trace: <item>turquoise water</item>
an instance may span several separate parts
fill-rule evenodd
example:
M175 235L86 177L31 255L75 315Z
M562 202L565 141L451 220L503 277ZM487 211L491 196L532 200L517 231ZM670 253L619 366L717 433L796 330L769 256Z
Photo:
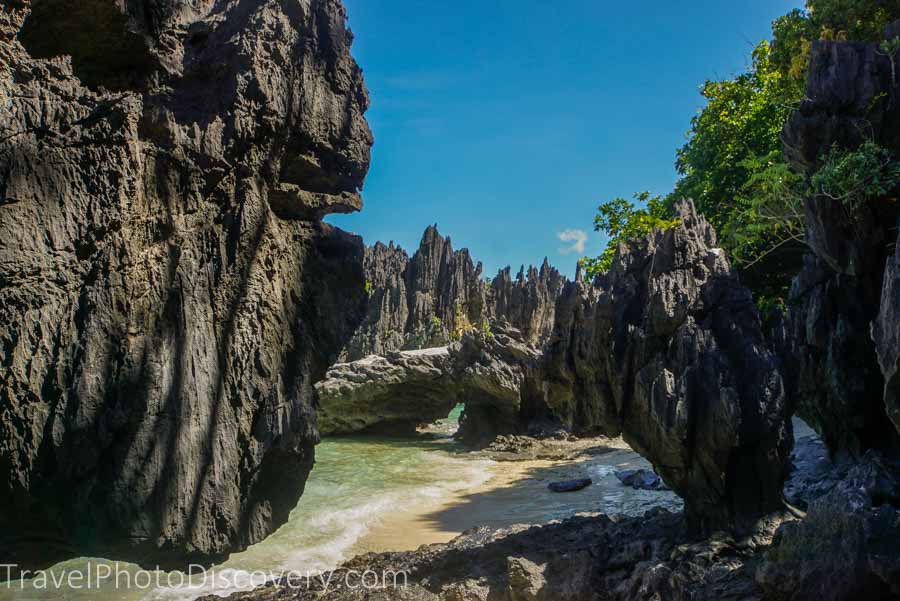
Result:
M187 583L180 574L153 573L154 580L146 586L149 575L143 572L139 588L115 587L113 575L98 585L95 581L90 590L56 586L51 581L38 590L35 582L12 583L13 589L0 589L0 601L31 599L58 601L187 601L211 593L223 595L260 584L262 579L289 570L302 574L322 572L363 551L378 550L365 542L367 533L408 513L426 514L425 523L434 530L456 532L478 525L506 526L515 523L539 523L585 511L639 514L655 504L680 509L680 502L673 494L637 491L622 487L613 475L617 468L649 466L631 451L616 450L579 463L530 466L524 478L498 488L482 486L509 469L508 465L465 454L451 439L461 408L431 429L432 439L402 440L379 438L329 438L317 447L317 462L303 496L286 525L264 541L216 568L216 582L199 579ZM54 567L51 572L59 578L69 570L97 572L100 563L119 570L120 585L127 580L123 573L137 576L138 567L80 558ZM546 491L549 480L586 476L593 478L595 485L577 494L557 495ZM408 542L411 533L404 531L402 539ZM381 545L393 546L381 536ZM447 498L455 501L448 507Z

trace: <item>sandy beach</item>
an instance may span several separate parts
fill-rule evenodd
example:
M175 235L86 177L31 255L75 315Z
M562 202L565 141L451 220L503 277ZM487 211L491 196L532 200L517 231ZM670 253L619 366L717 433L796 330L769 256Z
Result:
M357 553L413 550L422 545L448 542L465 531L477 526L502 527L523 523L538 524L580 513L607 511L611 503L620 503L625 513L649 501L647 495L671 494L631 490L621 485L613 475L616 470L647 466L619 439L592 439L556 445L555 452L567 458L515 460L507 456L503 461L493 460L490 479L478 486L452 492L432 503L423 503L402 512L393 512L381 518L358 542L355 549ZM549 482L590 477L595 483L583 491L561 494L548 491Z
M536 481L530 473L537 470L550 470L559 467L560 461L524 461L498 464L493 467L490 481L468 490L449 493L447 497L432 504L424 503L410 510L390 514L373 527L358 543L360 552L404 551L413 550L423 545L448 542L466 530L496 519L498 508L485 503L472 503L475 498L488 498L502 490L520 486L529 487ZM447 516L447 520L442 520L437 516ZM470 509L464 512L459 510L465 507Z

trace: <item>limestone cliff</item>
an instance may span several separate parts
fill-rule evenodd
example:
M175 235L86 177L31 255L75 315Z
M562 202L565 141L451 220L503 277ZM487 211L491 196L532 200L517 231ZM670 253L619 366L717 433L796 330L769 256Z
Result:
M658 231L619 249L611 270L592 283L569 282L554 303L553 334L542 348L526 344L519 330L498 328L493 336L471 331L450 348L427 353L396 353L335 366L320 385L323 422L335 432L352 432L378 425L403 429L444 416L457 401L466 405L458 436L477 447L499 434L526 433L548 426L585 434L621 435L637 451L650 460L667 483L685 499L687 516L698 530L740 526L782 506L782 486L793 439L780 364L764 338L760 318L751 297L717 244L715 232L689 201L676 207L680 225L668 231Z
M387 246L379 242L366 250L365 269L369 295L366 318L343 353L343 359L352 361L372 354L383 355L395 350L427 348L446 344L455 330L471 324L481 325L485 317L486 284L481 277L482 268L480 263L476 265L466 249L454 251L451 240L440 235L436 226L429 226L424 232L419 248L411 257L401 248L392 243Z
M461 340L447 346L418 350L392 351L383 356L371 355L352 362L335 364L327 373L324 381L317 383L319 428L322 435L347 434L365 431L405 435L415 434L416 428L446 417L457 404L466 404L457 437L472 447L485 446L498 435L528 433L543 425L560 425L549 412L530 406L531 389L539 379L540 349L521 342L521 333L500 323L495 333L485 334L476 330L465 332Z
M532 266L525 270L524 265L513 280L509 267L501 270L491 283L488 299L489 314L492 319L505 321L523 334L523 341L532 344L540 344L548 339L553 330L556 311L556 304L567 281L546 259L539 269Z
M686 516L696 529L711 529L739 525L781 507L786 464L793 440L783 382L774 353L767 346L754 302L717 244L715 232L689 201L675 207L680 224L620 247L610 271L597 279L594 286L571 283L558 304L555 332L545 352L544 383L536 392L553 413L582 430L622 437L638 452L650 460L667 484L685 499Z
M873 327L873 336L881 368L885 378L885 403L887 412L895 427L900 431L900 232L894 247L895 252L887 261L885 270L879 315Z
M870 447L894 454L900 452L900 437L889 419L886 404L896 413L897 304L893 255L900 209L892 195L850 208L840 200L819 193L805 200L806 240L811 251L791 290L788 321L790 351L786 362L789 387L799 414L820 432L833 454L859 457ZM900 98L892 74L891 59L879 51L877 44L821 41L812 46L807 97L782 130L786 156L797 170L811 174L820 166L821 158L834 145L852 149L869 138L900 155Z
M368 102L361 72L349 53L352 38L340 0L142 0L6 0L0 15L0 450L0 558L23 567L43 566L74 555L101 556L175 568L217 560L262 539L284 522L302 492L317 441L312 384L323 375L362 317L364 286L362 241L320 222L326 213L358 210L372 138L363 115Z
M540 269L522 267L515 279L511 277L509 268L500 271L492 281L484 280L481 262L475 263L467 249L454 251L451 240L442 236L436 226L429 226L424 233L418 249L411 257L399 246L379 242L366 249L365 267L369 296L366 318L342 355L343 361L354 361L370 355L384 356L393 351L421 349L446 345L470 328L487 330L492 322L503 322L519 330L527 343L541 344L552 332L556 301L567 279L545 261Z

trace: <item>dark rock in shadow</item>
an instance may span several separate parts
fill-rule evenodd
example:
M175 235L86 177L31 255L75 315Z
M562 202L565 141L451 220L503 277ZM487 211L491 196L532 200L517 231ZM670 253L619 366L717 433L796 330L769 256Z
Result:
M362 240L319 222L324 213L358 209L372 138L363 115L369 103L361 71L351 57L345 10L338 0L303 2L123 0L5 2L0 20L0 87L9 103L0 113L0 358L0 558L21 568L43 567L72 556L99 556L173 568L216 561L263 539L285 521L301 495L317 441L313 388L360 322L365 299Z
M785 392L778 361L763 335L760 318L748 290L742 287L723 250L717 247L715 232L689 201L676 208L681 225L620 246L612 267L591 286L575 283L568 285L557 306L556 331L545 349L540 385L533 388L534 404L543 403L564 423L572 424L574 430L623 437L628 444L652 463L664 482L685 499L687 515L695 529L709 531L751 522L782 507L782 490L792 438Z
M898 236L896 229L900 214L895 191L849 206L844 200L820 193L805 200L806 241L811 251L791 288L784 364L791 401L798 414L820 433L834 458L860 457L873 448L893 457L900 457L900 433L890 418L896 411L897 338L896 333L896 270L892 247ZM897 154L900 150L900 104L893 76L892 60L874 43L819 41L812 44L807 93L798 110L792 112L782 131L786 158L795 169L810 176L821 166L822 158L834 147L853 150L865 142L874 142Z
M628 486L635 489L646 490L668 490L658 475L651 471L640 469L636 470L624 470L616 473L616 477L621 481L624 486Z
M571 480L548 483L548 489L554 492L559 493L576 492L584 489L593 484L592 479L585 479Z

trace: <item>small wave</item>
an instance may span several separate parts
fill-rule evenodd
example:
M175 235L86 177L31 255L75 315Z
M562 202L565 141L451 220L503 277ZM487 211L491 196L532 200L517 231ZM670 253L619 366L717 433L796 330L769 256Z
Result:
M307 491L307 505L301 504L284 527L269 539L236 557L217 572L229 575L228 582L249 582L253 566L307 574L321 573L333 569L357 553L360 541L385 519L394 514L424 505L437 505L450 494L482 486L492 478L493 461L456 458L442 451L418 451L412 459L391 467L390 472L406 472L404 480L408 482L412 479L415 483L379 491L372 482L342 483L338 486L319 487L314 483ZM141 601L190 601L204 595L226 596L252 587L224 587L219 583L211 582L201 585L157 589Z
M614 467L606 465L591 465L588 470L591 475L596 478L602 478L611 476L615 475L616 471Z
M144 597L141 601L192 601L202 596L213 595L223 597L240 592L244 592L260 586L260 582L271 580L274 574L262 573L255 574L251 571L236 569L222 568L206 579L195 579L192 583L181 586L161 587L156 589ZM235 585L246 581L246 586Z

